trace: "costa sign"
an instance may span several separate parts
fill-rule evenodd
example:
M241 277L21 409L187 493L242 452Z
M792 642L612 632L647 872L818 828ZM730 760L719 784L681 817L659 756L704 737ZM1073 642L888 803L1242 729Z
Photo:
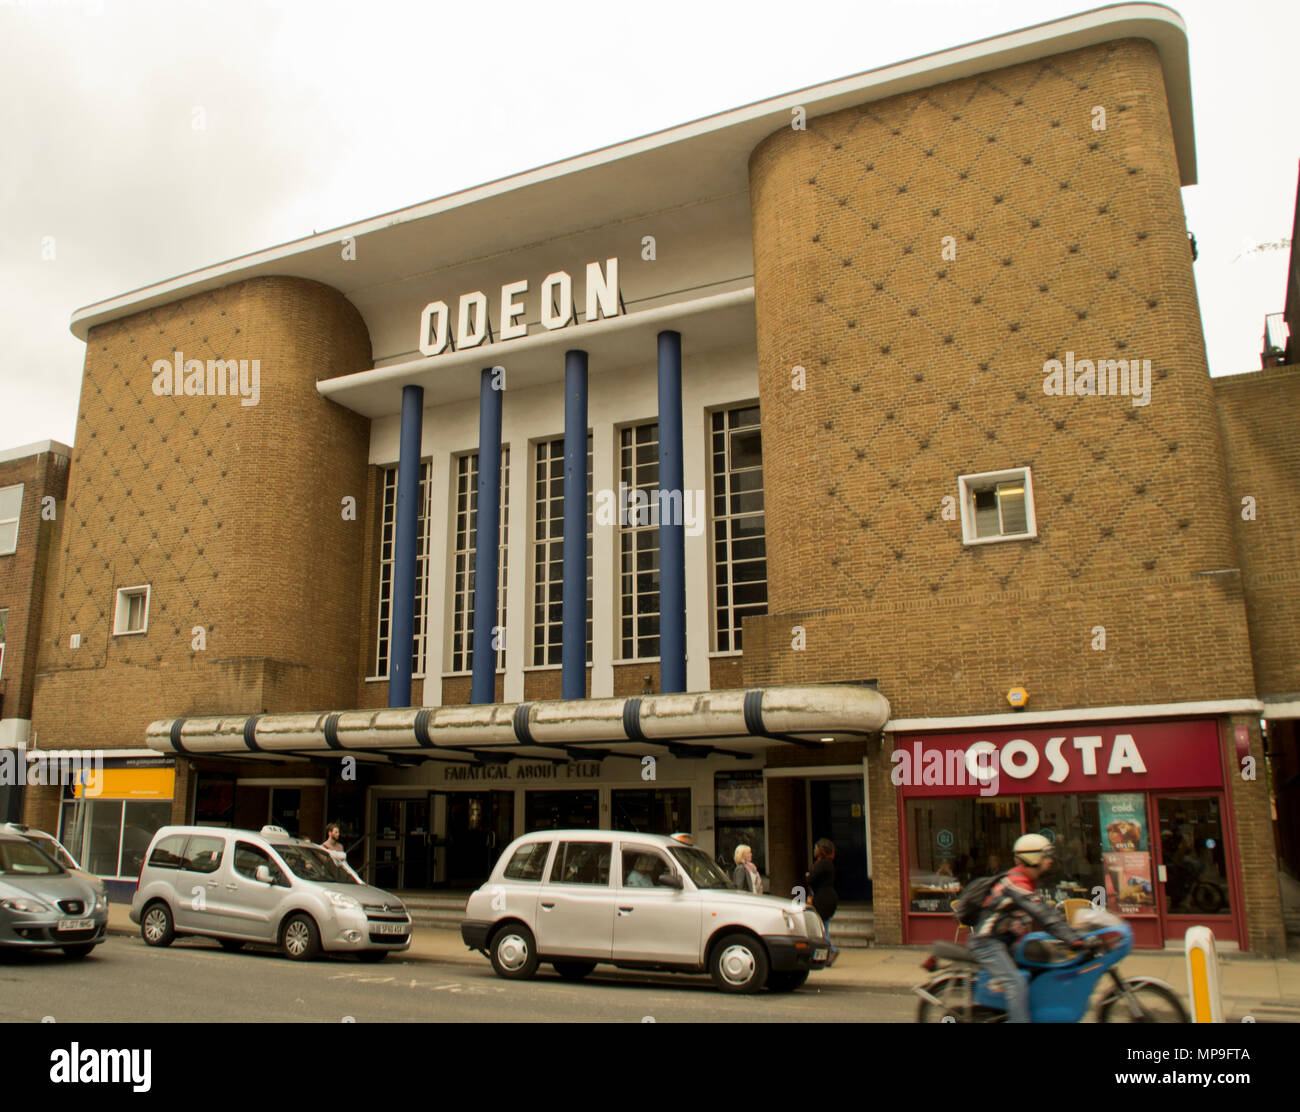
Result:
M488 296L481 290L464 293L458 299L453 328L451 309L446 301L436 300L425 306L421 317L419 349L424 356L436 356L445 352L472 348L487 342L517 339L528 335L528 323L520 318L526 314L525 298L530 288L529 280L522 279L501 285L496 302L497 329L493 330ZM585 322L590 323L602 317L614 317L622 314L617 257L587 264L585 276ZM540 323L545 330L554 331L577 323L573 279L567 271L560 270L547 275L540 283Z
M1210 722L1138 723L1104 726L1089 724L1076 727L981 734L912 735L900 738L892 755L891 780L905 796L964 795L1075 791L1128 790L1143 786L1160 790L1215 787L1223 784L1217 723Z

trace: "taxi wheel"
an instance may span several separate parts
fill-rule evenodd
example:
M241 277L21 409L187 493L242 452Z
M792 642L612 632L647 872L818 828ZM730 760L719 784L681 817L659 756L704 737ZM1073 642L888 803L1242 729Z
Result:
M528 928L518 923L509 923L499 929L493 937L490 946L490 959L494 969L499 976L509 979L531 979L535 974L539 965L534 937Z
M801 971L779 972L772 972L769 976L767 986L772 992L792 992L801 987L808 979L808 971L802 969Z
M747 994L757 992L762 989L768 978L769 964L764 946L752 936L745 934L734 934L722 938L713 948L710 959L710 972L715 986L723 992Z
M90 955L94 949L96 944L92 943L72 945L62 947L63 952L68 958L81 959Z
M146 907L141 919L141 934L144 941L148 946L163 947L171 945L175 938L174 922L169 908L165 903L158 901Z
M562 978L569 981L581 981L594 970L596 962L581 962L573 961L571 962L558 962L552 963L557 974Z
M321 949L319 932L313 920L305 914L298 914L291 917L284 925L281 932L281 949L285 956L296 961L312 961L318 957Z

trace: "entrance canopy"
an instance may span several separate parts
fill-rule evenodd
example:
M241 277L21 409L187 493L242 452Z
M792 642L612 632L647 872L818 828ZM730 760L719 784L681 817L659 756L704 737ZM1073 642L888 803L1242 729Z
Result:
M873 688L845 685L814 685L619 698L245 716L241 715L181 718L156 721L147 729L147 745L160 753L199 756L282 758L354 758L403 764L432 760L484 763L530 760L598 760L608 756L642 757L665 751L676 757L705 757L715 754L746 758L779 743L816 749L835 741L861 739L880 731L890 715L888 701Z

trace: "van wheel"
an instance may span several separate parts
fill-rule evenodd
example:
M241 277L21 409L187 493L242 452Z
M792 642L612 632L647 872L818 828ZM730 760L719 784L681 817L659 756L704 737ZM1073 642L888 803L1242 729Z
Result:
M281 948L284 955L292 960L301 961L313 961L319 956L321 948L318 928L310 916L303 914L296 914L285 923L281 931Z
M169 908L164 902L156 901L146 907L141 920L141 934L144 941L148 946L161 947L170 946L175 939L174 921Z
M569 961L571 962L558 962L552 963L557 974L562 978L569 981L580 981L590 974L595 968L596 962Z
M219 944L224 951L229 952L238 952L243 948L244 944L241 940L223 938L218 940Z
M710 956L710 973L716 987L724 992L744 994L755 993L762 989L768 978L769 963L764 946L750 935L738 933L723 937L714 947Z
M808 980L808 971L774 972L770 972L767 984L768 989L773 992L791 992L797 990Z
M531 979L536 973L539 963L534 937L528 928L518 923L509 923L499 929L490 942L489 956L494 969L499 976L508 979Z
M72 945L61 947L64 953L68 958L81 959L90 955L94 949L96 944L92 943Z

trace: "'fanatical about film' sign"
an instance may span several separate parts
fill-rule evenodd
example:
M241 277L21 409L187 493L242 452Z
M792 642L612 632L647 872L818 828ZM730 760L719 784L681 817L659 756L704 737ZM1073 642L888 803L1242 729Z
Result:
M453 330L452 309L446 301L436 300L426 305L421 316L419 350L426 357L477 347L486 342L508 341L528 336L526 298L531 285L526 278L501 285L495 304L496 329L492 327L493 310L486 293L481 290L463 293L457 301ZM586 264L584 324L621 315L618 258L610 259ZM579 322L573 279L567 271L559 270L547 275L539 286L540 324L546 330L555 331Z

